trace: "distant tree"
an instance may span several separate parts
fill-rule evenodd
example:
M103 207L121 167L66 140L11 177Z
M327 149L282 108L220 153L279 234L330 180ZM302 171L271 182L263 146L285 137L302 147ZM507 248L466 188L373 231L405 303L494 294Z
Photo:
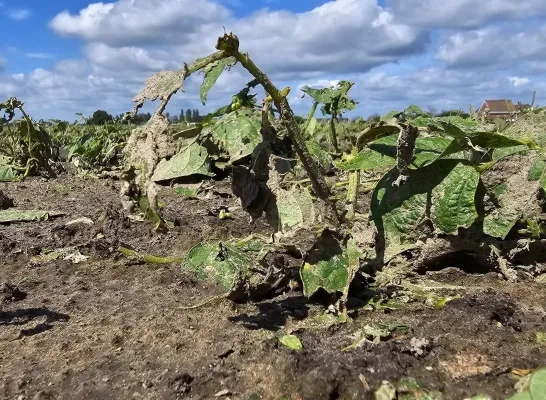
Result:
M166 116L168 121L171 121L170 113L168 112L166 112L165 115Z
M88 123L94 125L100 125L113 121L113 119L112 115L107 112L103 110L96 110L93 114L91 118L89 119Z
M185 118L184 111L182 108L180 111L179 120L180 122L184 122Z
M192 112L192 122L199 122L199 111L197 109L193 109Z
M173 117L172 115L171 122L174 123L179 123L179 117L178 115L174 115Z
M188 123L193 122L192 116L192 112L189 108L188 110L187 108L185 116L185 121Z
M380 114L376 113L372 114L368 117L368 122L377 122L379 121L381 117Z

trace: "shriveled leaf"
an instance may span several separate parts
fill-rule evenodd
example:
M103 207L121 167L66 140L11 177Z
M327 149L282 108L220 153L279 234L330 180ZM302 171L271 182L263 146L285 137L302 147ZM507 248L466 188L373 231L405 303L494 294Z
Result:
M293 350L300 350L304 347L303 346L300 340L297 336L296 336L292 334L288 335L284 335L279 338L279 342L285 346Z
M396 390L395 386L391 383L387 381L383 381L380 387L376 390L375 395L375 399L378 400L396 400Z
M205 69L205 73L204 80L201 86L200 93L200 98L203 105L207 104L206 103L206 98L209 91L211 89L223 72L226 69L232 66L236 63L236 59L234 57L230 57L215 62L208 65Z
M310 193L306 188L293 186L290 190L279 189L275 191L276 201L278 213L279 225L279 230L282 232L286 232L298 227L314 224L315 216L315 210L312 198Z
M515 155L498 160L494 165L481 174L481 179L486 190L494 197L487 205L487 210L484 220L484 233L491 236L501 239L505 238L520 218L533 218L541 211L536 199L541 185L540 181L528 180L529 176L533 177L536 173L532 172L536 157L541 157L538 153L534 156Z
M230 164L251 154L257 145L263 140L260 132L261 126L261 118L251 110L246 109L242 109L238 111L223 115L215 124L204 129L201 135L209 136L227 152L230 158L229 161Z
M178 71L161 71L156 73L149 78L148 79L145 84L145 88L137 95L133 98L133 102L140 104L142 104L147 100L154 101L158 99L163 100L167 98L182 88L184 83L185 75L184 70L180 70Z
M431 216L435 227L445 233L456 233L459 227L468 228L478 216L475 206L475 195L480 177L478 172L471 166L458 164L446 177L432 192L432 203Z
M155 182L163 181L196 174L201 175L210 176L214 175L210 171L210 167L207 150L196 142L195 142L181 149L181 151L169 159L160 161L153 173L151 180Z
M38 210L17 210L9 209L7 210L0 210L0 223L23 222L38 221L42 221L47 219L50 217L54 217L64 215L63 213L59 212L54 212Z
M440 158L446 156L445 151L454 140L441 137L417 137L414 152L414 158L410 168L420 168L430 164Z

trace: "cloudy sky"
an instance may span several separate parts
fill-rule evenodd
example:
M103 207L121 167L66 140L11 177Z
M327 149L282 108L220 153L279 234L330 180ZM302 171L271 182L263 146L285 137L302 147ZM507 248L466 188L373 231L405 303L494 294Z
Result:
M90 116L98 108L116 114L132 109L132 99L142 88L146 79L156 71L180 69L183 64L213 52L216 39L225 29L238 35L242 47L279 87L292 86L291 100L296 113L305 114L312 103L297 89L304 85L318 87L330 85L342 79L355 82L351 95L361 103L351 115L369 116L414 104L435 109L478 107L485 98L506 98L529 103L533 90L537 90L537 103L543 106L546 101L546 0L447 0L296 0L120 0L109 3L90 3L84 0L24 1L0 0L0 101L14 95L25 102L28 111L36 118L58 118L74 120L78 111ZM199 108L203 113L227 102L250 78L243 70L236 68L223 76L210 93L206 107L201 104L198 97L201 75L196 75L187 80L184 92L176 93L167 110L178 115L180 108Z

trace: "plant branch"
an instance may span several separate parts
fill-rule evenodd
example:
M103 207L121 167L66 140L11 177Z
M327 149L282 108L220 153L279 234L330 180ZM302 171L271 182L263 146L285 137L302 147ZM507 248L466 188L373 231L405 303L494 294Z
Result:
M217 49L225 51L228 55L236 58L242 65L264 88L271 97L275 105L279 111L282 123L286 128L301 162L308 175L311 180L312 185L317 195L326 205L335 225L339 225L341 220L334 203L330 198L331 191L318 166L311 156L299 126L294 119L293 113L286 97L282 95L266 74L264 74L248 56L239 52L239 42L237 37L232 34L226 34L218 39Z

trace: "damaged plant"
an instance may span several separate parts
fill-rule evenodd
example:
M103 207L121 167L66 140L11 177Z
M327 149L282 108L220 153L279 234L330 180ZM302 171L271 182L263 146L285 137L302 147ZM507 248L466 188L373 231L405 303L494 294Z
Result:
M384 115L378 122L371 123L351 140L351 148L341 154L335 128L330 130L330 144L335 153L329 154L312 140L305 140L316 109L321 103L332 124L341 112L354 108L356 102L346 96L353 83L343 81L335 88L302 90L315 100L308 121L301 129L295 119L287 98L290 88L279 90L246 54L239 52L239 39L231 33L218 38L216 52L177 71L162 71L149 78L143 91L133 99L136 105L132 115L148 100L161 100L158 109L147 124L134 130L125 149L127 156L122 200L129 211L136 206L161 229L169 229L169 223L163 219L157 196L158 184L189 176L213 176L211 165L231 171L233 194L240 199L242 208L254 219L265 215L278 231L272 239L253 237L228 241L208 241L195 246L188 254L183 266L202 277L215 280L226 291L222 298L243 301L282 291L293 279L301 280L304 294L310 296L321 290L331 293L334 312L345 312L351 282L359 273L368 274L380 287L419 269L426 269L445 257L463 252L483 257L512 280L510 262L518 252L517 247L530 236L541 237L543 231L537 198L546 181L546 162L541 148L533 138L515 137L497 132L494 125L460 117L431 117L416 106ZM238 64L246 69L254 78L225 105L207 116L195 126L180 132L171 132L164 111L168 102L191 74L202 71L204 76L200 94L202 103L221 74ZM363 177L374 184L363 189L372 192L369 221L363 213L356 219L356 210ZM516 174L497 174L504 162L513 162L515 156L526 160ZM297 273L276 260L294 256L300 260ZM259 106L250 90L260 85L268 95ZM298 167L306 173L303 181L285 179ZM332 163L335 167L333 182L329 183L324 173ZM298 156L296 165L286 160L292 151ZM334 181L344 174L349 178L341 185ZM345 195L345 204L336 201Z

